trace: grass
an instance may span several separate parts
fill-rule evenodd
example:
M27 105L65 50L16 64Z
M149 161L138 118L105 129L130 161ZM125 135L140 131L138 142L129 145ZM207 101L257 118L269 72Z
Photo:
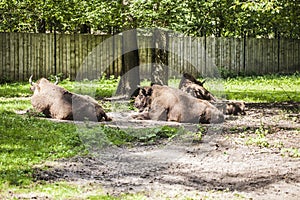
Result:
M76 125L67 123L57 123L46 120L39 119L28 115L21 116L14 113L17 110L25 110L31 107L29 98L32 94L27 83L11 83L0 85L0 178L0 198L9 196L8 191L18 194L28 194L32 191L42 194L46 194L56 199L56 194L62 195L66 198L76 198L78 194L86 193L91 190L83 187L61 182L40 184L33 182L32 175L34 165L45 162L47 160L53 160L87 153L87 149L97 147L97 148L109 145L129 145L136 142L150 144L154 143L162 139L167 140L181 136L183 130L169 127L159 127L151 129L136 130L132 129L123 130L108 128L104 126L90 127L86 123L84 129L80 129L80 135ZM300 82L299 73L289 76L238 77L233 79L229 78L224 80L208 80L205 86L219 96L228 98L253 102L269 102L292 101L300 102ZM109 80L103 79L91 81L73 82L66 80L61 81L59 85L71 91L91 95L100 99L104 97L108 97L113 96L119 80L112 77ZM257 131L254 137L247 142L257 145L268 146L268 141L264 141L266 133L262 129ZM91 189L97 193L88 193L87 199L119 199L105 194L102 195L98 188ZM282 149L282 154L288 155L294 157L299 157L299 149ZM202 134L201 131L197 133L188 133L196 140L201 141ZM128 195L120 198L125 199L143 199L141 195L132 196ZM178 85L180 80L176 79L170 79L170 83L174 88ZM144 85L148 85L148 82L143 82ZM106 105L108 110L111 105ZM99 137L99 141L94 139Z
M74 125L62 123L53 123L46 120L42 120L31 117L24 117L8 112L1 111L0 114L0 121L2 122L0 126L0 158L1 162L0 169L0 190L2 184L19 185L25 185L31 183L32 166L45 160L50 159L54 159L73 156L79 153L83 150L80 139L76 133L76 128Z
M247 77L229 78L225 80L224 84L225 88L225 92L228 99L234 99L243 100L247 102L276 102L291 101L300 102L300 74L296 73L296 74L288 76L283 76L275 75L252 77Z
M222 79L214 80L216 79L208 79L204 86L218 97L235 100L243 100L247 102L274 102L293 101L300 102L300 73L296 73L288 76L280 75L273 75L250 77L241 77ZM112 77L108 79L102 78L98 80L89 81L73 82L66 80L61 81L59 85L71 91L78 93L91 95L98 99L113 96L116 90L119 79ZM22 83L13 83L0 85L0 97L10 98L11 97L28 97L32 95L32 92L28 89L30 88L29 83L26 82ZM169 86L178 87L180 80L178 79L169 79ZM143 81L140 85L150 85L150 81Z

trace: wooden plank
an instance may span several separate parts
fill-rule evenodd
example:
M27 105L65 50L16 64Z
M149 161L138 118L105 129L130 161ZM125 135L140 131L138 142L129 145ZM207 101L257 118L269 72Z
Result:
M233 70L231 68L231 49L230 40L228 38L224 38L224 46L223 51L224 49L223 59L224 63L223 61L224 70L229 72L229 71Z
M81 70L82 68L81 74L83 79L84 79L88 78L87 71L88 71L87 67L88 63L88 56L87 58L88 50L88 39L86 35L82 35L82 47L81 45L82 51L81 57L82 61L82 63Z
M294 41L293 39L289 39L288 41L287 48L287 62L286 73L292 73L294 70L294 55L295 51L294 50L295 48Z
M192 74L196 76L197 76L197 63L196 52L197 48L196 47L197 45L195 39L196 38L190 37L190 42L191 48L190 46L191 51L190 53L191 57L190 61L192 68Z
M54 57L54 51L56 51L54 47L54 34L52 33L50 34L48 34L49 42L47 46L47 51L46 53L48 58L47 69L48 76L52 74L54 74L54 62L55 64Z
M45 42L45 38L46 34L42 33L43 34L39 34L40 38L39 47L39 74L42 74L42 76L47 78L46 68L45 57L45 46L46 48Z
M9 77L7 71L8 66L7 66L9 63L9 43L8 45L9 39L9 33L4 33L3 44L3 59L2 63L3 62L2 70L3 76L1 77L5 80L3 81L7 81Z
M244 39L240 38L235 39L237 40L237 45L236 58L237 62L238 74L242 74L243 68L243 49L244 43L243 45L243 40Z
M99 58L98 53L99 55L99 50L98 45L100 44L99 39L100 38L99 35L94 35L95 39L94 37L95 41L95 46L93 52L94 50L94 59L95 65L94 63L95 69L95 71L96 77L100 77L100 69L101 65L98 61Z
M300 41L298 38L297 40L296 38L295 43L297 47L297 51L295 55L295 69L294 73L296 72L300 72Z
M230 57L230 63L229 63L232 73L236 73L237 71L236 57L236 39L234 38L229 38L229 45L231 50L229 55Z
M30 34L28 33L26 34L24 34L24 75L27 82L29 80L27 79L31 76L30 65L30 56L31 58L30 51Z
M79 75L78 71L80 71L79 66L81 65L80 56L80 47L81 39L80 34L75 34L74 37L74 53L75 59L74 57L75 61L74 60L75 64L74 65L75 69L75 73L71 79L72 80L77 80L78 77L77 76Z
M9 77L8 76L8 70L7 70L9 63L9 43L8 45L9 37L9 33L4 33L3 46L3 74L2 78L6 81L7 81Z
M79 34L78 35L78 39L79 39L77 44L79 45L77 46L78 52L78 56L77 71L76 69L77 73L76 76L77 78L75 79L80 80L82 79L82 72L83 68L82 70L83 60L83 44L84 38L83 40L83 35Z
M4 55L4 42L3 44L4 38L4 34L6 33L1 33L0 31L0 83L2 83L4 77L3 73L4 59L3 53Z
M54 71L55 74L63 73L61 71L61 53L62 49L61 44L61 36L62 38L61 34L57 33L56 34L56 50L55 48L56 54L56 65Z
M61 53L62 51L61 57L62 55L61 59L62 59L61 71L64 75L64 77L67 77L69 72L68 65L68 44L69 34L62 34L62 38L61 43L62 41L61 45L62 47Z
M253 68L254 64L253 59L253 38L247 38L246 43L246 62L245 60L246 64L245 62L246 67L245 72L248 76L249 75L254 71Z
M272 68L271 72L273 73L277 72L278 67L279 63L278 50L278 39L273 39L272 42L272 58L273 62L272 63Z
M69 47L70 55L69 60L70 58L69 63L70 71L68 77L69 78L72 80L74 80L75 79L76 69L75 52L75 34L71 34L73 35L70 35L70 41L69 39L70 44Z
M11 79L11 81L15 80L15 73L14 75L15 67L15 59L14 54L15 48L14 41L15 43L14 39L15 33L9 33L9 48L10 46L9 50L8 61L9 59L8 66L8 76L10 81Z
M65 52L66 50L65 54L66 58L65 59L66 64L65 68L66 74L66 78L69 77L72 72L71 65L71 40L72 34L67 34L65 40L65 49L66 47Z
M93 35L93 51L92 49L93 55L92 54L93 58L93 73L94 71L93 77L94 79L98 79L100 77L98 73L97 60L97 36L95 35Z
M29 57L28 62L28 71L31 77L32 74L35 78L33 79L37 79L38 78L34 72L33 68L34 62L33 63L34 57L34 45L33 47L34 41L33 34L29 34L28 41L28 56L29 54L28 59Z
M18 36L19 39L18 44L18 64L19 68L18 75L19 73L18 81L24 81L24 38L25 34L23 34L19 33Z
M35 34L31 34L30 37L30 56L31 54L30 59L30 71L32 75L33 73L33 76L37 79L41 78L36 72L36 57L35 59L36 51L36 39Z
M103 53L103 44L105 40L106 39L102 36L98 36L99 43L97 47L97 56L98 68L99 72L98 72L102 78L104 71L105 73L105 66L103 64L104 57L102 56L104 56Z
M284 72L286 68L287 58L286 51L287 53L286 49L286 45L287 41L286 39L281 39L280 41L279 56L279 67L278 72L280 73L284 73Z

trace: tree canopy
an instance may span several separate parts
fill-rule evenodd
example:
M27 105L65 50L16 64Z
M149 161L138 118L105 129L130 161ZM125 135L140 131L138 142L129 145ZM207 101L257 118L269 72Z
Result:
M245 35L253 37L275 37L300 38L300 5L298 0L254 0L250 1L244 0L148 0L127 0L127 6L124 6L124 0L67 0L63 1L55 0L1 0L0 5L0 31L13 32L48 32L55 31L67 33L85 33L90 31L105 34L112 34L120 32L124 30L124 26L135 28L148 28L159 27L168 29L189 35L198 36L209 35L228 37L240 37ZM129 17L132 20L123 20Z

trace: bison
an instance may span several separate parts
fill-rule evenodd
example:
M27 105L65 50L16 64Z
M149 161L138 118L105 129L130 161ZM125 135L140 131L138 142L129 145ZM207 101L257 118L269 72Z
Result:
M244 115L246 114L245 110L245 106L244 102L240 101L231 101L227 103L226 104L226 114L229 115L237 115L239 114Z
M106 114L101 106L96 100L88 96L72 93L61 87L57 85L58 78L54 84L44 78L42 78L35 83L32 80L32 75L29 79L30 86L31 84L30 90L34 92L31 98L31 103L34 109L39 112L43 113L46 117L50 117L55 119L66 120L74 120L72 119L83 121L83 120L100 121L110 121L111 119Z
M187 73L186 72L183 76L179 85L179 89L180 89L185 92L196 98L210 101L210 102L216 106L221 110L227 115L239 115L237 114L245 115L245 106L244 102L240 101L236 101L222 102L218 101L210 92L203 87L203 85L205 81L201 82L197 80L191 75Z
M213 102L216 102L216 98L207 90L203 87L203 85L205 82L206 81L201 82L197 80L191 75L187 73L184 73L180 83L179 85L179 89L197 98Z
M178 89L165 86L157 85L153 85L140 88L139 93L135 98L134 102L134 106L139 109L140 114L132 116L137 119L146 119L166 121L170 121L192 123L219 123L224 121L224 115L217 108L207 101L195 98L189 95Z

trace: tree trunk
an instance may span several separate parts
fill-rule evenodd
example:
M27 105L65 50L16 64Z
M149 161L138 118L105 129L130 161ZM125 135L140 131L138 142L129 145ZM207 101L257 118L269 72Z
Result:
M127 31L123 32L122 41L122 47L123 45L122 52L122 64L121 77L116 93L116 95L120 95L125 96L128 98L132 97L131 96L137 88L140 83L139 68L139 58L137 40L137 33L136 29L134 29Z
M164 85L168 85L168 51L169 39L168 32L162 30L156 29L155 29L153 33L152 40L152 46L153 44L152 53L152 59L151 78L151 82L154 83Z
M133 94L137 88L140 83L139 66L139 57L137 39L137 30L133 28L134 20L130 14L125 14L127 15L123 15L123 23L128 24L124 30L122 34L122 62L121 77L116 93L117 96L124 96L129 99ZM127 13L129 2L128 0L122 0L122 7L123 13Z

